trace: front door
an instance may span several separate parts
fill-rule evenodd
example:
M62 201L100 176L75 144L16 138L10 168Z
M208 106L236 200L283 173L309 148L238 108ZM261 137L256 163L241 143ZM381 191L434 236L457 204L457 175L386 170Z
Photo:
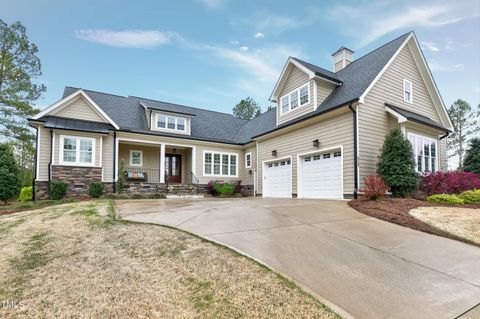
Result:
M166 153L165 162L165 171L166 179L168 176L168 182L171 183L181 183L181 155L167 154Z

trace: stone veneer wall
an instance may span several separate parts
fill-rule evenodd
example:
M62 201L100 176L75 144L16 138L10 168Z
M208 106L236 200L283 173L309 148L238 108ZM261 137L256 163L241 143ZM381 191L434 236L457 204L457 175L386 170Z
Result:
M88 190L90 183L95 182L101 182L102 169L98 167L85 167L67 166L54 165L52 168L52 181L56 181L68 183L69 185L67 193L67 196L73 196L84 195L88 194Z

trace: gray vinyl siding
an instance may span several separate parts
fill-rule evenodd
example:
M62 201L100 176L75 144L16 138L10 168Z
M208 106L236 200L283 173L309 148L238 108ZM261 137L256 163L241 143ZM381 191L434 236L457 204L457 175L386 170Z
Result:
M258 142L258 193L262 194L263 180L263 162L273 160L276 158L292 157L292 190L293 194L297 194L297 155L305 153L313 152L338 146L343 146L343 183L344 193L353 194L354 176L353 149L353 132L352 113L347 109L343 109L341 114L322 120L320 119L315 123L306 127L302 127L272 138ZM319 139L321 146L317 148L313 146L313 140ZM272 157L272 150L277 150L277 157Z
M38 173L36 180L41 181L48 181L48 167L50 160L51 149L50 130L44 128L41 124L38 130L40 135L39 144L39 149L37 149L38 153L38 164L39 162Z
M385 137L392 128L399 127L397 119L390 115L385 110L385 102L404 108L431 118L440 123L439 117L418 70L412 56L410 49L406 45L389 67L372 88L365 98L364 104L360 104L358 113L359 129L359 160L360 186L363 186L363 178L369 175L376 175L376 167L379 153L384 141ZM405 78L413 83L413 104L408 103L403 101L403 79ZM439 143L441 169L446 169L445 146ZM442 132L429 129L428 133L437 138Z
M100 122L106 122L94 108L82 97L78 97L78 98L74 100L67 105L57 111L52 112L51 115L53 115L61 117L65 117L75 119L91 121Z
M314 90L313 80L309 80L309 77L302 71L298 67L293 66L287 78L281 91L277 102L277 120L279 124L289 121L314 110L313 98ZM281 97L302 86L307 83L309 83L309 103L303 106L297 108L281 116Z

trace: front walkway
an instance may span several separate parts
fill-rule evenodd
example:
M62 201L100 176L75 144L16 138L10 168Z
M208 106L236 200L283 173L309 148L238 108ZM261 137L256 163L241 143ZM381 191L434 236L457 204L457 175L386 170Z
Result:
M117 211L123 219L171 226L191 232L231 247L252 257L289 276L321 298L338 306L356 318L455 318L480 302L480 248L416 231L365 216L350 208L345 201L249 198L245 199L232 199L116 201Z

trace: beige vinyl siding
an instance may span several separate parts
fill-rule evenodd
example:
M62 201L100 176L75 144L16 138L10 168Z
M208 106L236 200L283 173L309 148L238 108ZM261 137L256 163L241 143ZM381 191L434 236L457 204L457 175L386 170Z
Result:
M108 135L104 135L102 143L103 147L102 159L103 181L106 182L113 182L113 176L114 154L114 149L113 132Z
M225 144L191 140L178 138L165 137L141 134L122 132L118 132L116 137L121 138L133 139L140 141L159 143L165 143L167 148L177 145L178 146L187 147L187 157L191 156L192 149L190 148L195 147L195 174L198 179L200 184L207 184L211 179L232 180L236 180L241 179L243 183L249 178L244 168L244 155L245 153L243 147L239 146ZM204 150L228 153L233 153L238 155L238 177L203 176L204 160ZM191 162L187 160L181 162L184 162L186 166L183 172L188 174L191 170ZM136 142L128 142L132 144Z
M38 130L38 134L40 135L39 143L38 162L39 163L38 172L39 173L36 180L41 181L48 181L48 166L50 161L51 147L50 134L50 130L45 128L40 125Z
M440 165L440 169L443 171L447 171L448 169L447 149L447 139L445 138L441 140L439 140L439 145Z
M82 97L79 97L74 100L65 106L50 113L50 115L53 115L61 117L65 117L75 119L91 121L100 122L106 122L100 114Z
M338 115L321 120L320 117L317 122L308 126L296 128L289 132L269 139L258 142L258 193L262 193L263 171L263 162L285 157L292 156L292 180L293 194L297 194L297 155L343 145L343 181L344 193L353 194L354 176L353 151L353 134L352 113L345 107ZM313 140L319 139L320 143L320 148L313 147ZM277 150L277 157L272 157L272 150Z
M118 158L118 164L119 166L123 164L124 169L128 170L128 168L139 169L147 169L145 171L148 175L148 181L154 183L159 183L160 165L160 145L142 145L131 143L126 144L122 143L119 143ZM143 166L130 166L130 150L143 151Z
M334 89L335 89L336 85L319 80L315 80L317 83L317 107L329 96Z
M102 135L93 133L80 132L72 131L54 130L54 152L53 165L61 165L60 161L61 151L62 146L60 143L60 135L79 137L88 137L95 138L95 153L94 166L99 167L101 166L100 160L101 154L100 155L101 150L100 139ZM82 165L77 165L80 166Z
M296 118L300 116L313 111L313 99L314 89L313 80L309 80L309 78L303 71L296 67L292 66L287 78L281 91L277 102L277 115L278 125L288 121ZM281 116L281 97L302 86L307 83L309 83L309 103L303 106L299 106L295 109Z
M246 149L245 149L243 158L244 162L244 164L240 169L241 172L244 177L244 180L242 180L243 184L249 185L253 185L254 183L254 172L256 169L257 164L256 161L256 148L257 147L253 146ZM251 167L246 169L245 164L245 156L247 153L251 153ZM250 176L249 171L253 171L251 175Z
M406 46L372 88L365 98L365 103L359 105L358 117L359 125L359 150L360 166L359 170L360 176L360 187L363 187L363 178L369 175L376 175L376 167L379 153L384 141L385 137L392 128L399 127L397 119L390 115L385 110L385 102L404 108L431 118L440 123L439 117L428 94L412 56L410 49ZM403 102L403 78L412 81L413 85L413 104ZM442 153L442 143L440 143L440 163L445 163L445 151ZM443 132L435 131L437 136ZM439 167L446 168L444 164ZM429 134L433 133L430 129Z

